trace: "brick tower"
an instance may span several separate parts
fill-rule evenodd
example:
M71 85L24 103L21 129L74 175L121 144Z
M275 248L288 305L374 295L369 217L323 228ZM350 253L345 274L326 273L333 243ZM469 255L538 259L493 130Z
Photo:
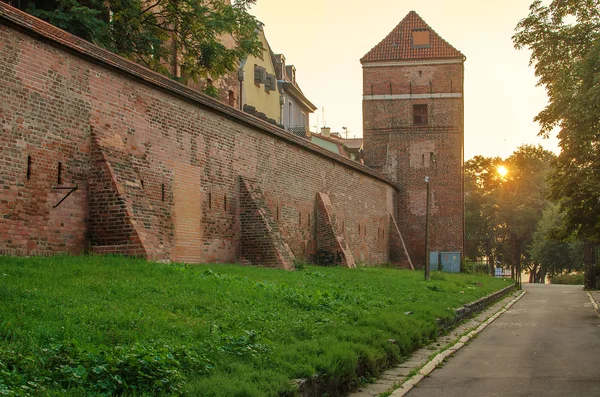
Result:
M363 128L366 165L382 172L398 184L399 191L396 217L412 260L418 264L425 264L426 175L430 178L431 198L430 251L463 253L464 205L463 182L464 103L463 98L464 55L444 40L412 10L387 36L361 59L363 67Z

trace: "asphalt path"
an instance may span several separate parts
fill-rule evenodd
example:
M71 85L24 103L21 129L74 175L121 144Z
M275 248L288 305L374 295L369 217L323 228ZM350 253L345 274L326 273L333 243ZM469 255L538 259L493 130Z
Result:
M455 355L407 394L408 397L441 396L445 397L492 396L600 396L600 319L594 309L588 296L581 286L523 284L528 293Z

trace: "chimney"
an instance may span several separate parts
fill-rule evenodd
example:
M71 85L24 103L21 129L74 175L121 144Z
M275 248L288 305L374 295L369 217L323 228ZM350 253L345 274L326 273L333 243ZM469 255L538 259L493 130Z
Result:
M330 127L322 127L321 130L321 134L326 137L330 137L330 133L331 129Z

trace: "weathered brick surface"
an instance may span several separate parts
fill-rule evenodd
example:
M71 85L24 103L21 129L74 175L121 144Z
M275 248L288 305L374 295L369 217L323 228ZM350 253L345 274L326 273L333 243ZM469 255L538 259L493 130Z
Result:
M423 64L407 62L394 66L368 67L374 64L365 65L363 69L363 94L367 97L371 95L402 95L406 97L363 101L365 165L380 171L396 182L399 189L397 212L398 225L406 242L411 257L416 264L423 265L425 260L425 240L426 176L430 176L432 193L430 251L463 252L463 138L464 134L463 117L463 97L449 98L447 94L463 94L463 65L461 59L457 63L443 64ZM413 105L426 104L428 108L428 124L423 126L413 125ZM410 98L411 94L432 95L425 99ZM442 93L447 97L434 97Z
M99 253L124 253L128 255L141 256L153 259L166 259L168 256L163 244L163 234L155 231L164 231L148 198L132 162L119 151L113 150L101 138L92 133L91 146L91 159L89 179L89 238L93 242L92 251Z
M408 257L406 244L395 219L392 214L389 214L390 222L389 236L390 246L390 262L394 264L398 267L405 268L410 268L414 270L414 266L412 263L412 258Z
M338 225L337 217L330 200L327 194L321 193L317 193L317 236L316 234L317 245L318 263L325 265L340 265L348 267L357 267L353 255L343 235L342 227Z
M279 267L287 269L293 269L295 257L281 235L278 224L273 218L261 190L255 184L244 178L240 178L240 200L241 244L241 259L243 263L256 264L264 266Z
M117 252L154 258L198 262L228 262L241 260L240 177L255 181L284 241L298 259L313 259L317 252L316 227L316 198L319 191L329 196L340 230L354 257L367 263L385 262L389 259L388 234L377 232L381 229L389 230L388 212L394 212L396 189L384 176L231 108L32 18L0 3L0 214L0 252L11 254L51 254L57 252ZM57 163L62 163L62 186L78 185L78 189L57 208L52 208L66 193L51 190L57 183ZM27 176L27 156L32 158L30 180Z

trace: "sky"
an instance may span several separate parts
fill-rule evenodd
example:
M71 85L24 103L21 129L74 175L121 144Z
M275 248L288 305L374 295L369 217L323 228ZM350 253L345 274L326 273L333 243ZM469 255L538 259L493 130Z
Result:
M432 29L467 57L465 65L465 160L477 155L508 157L519 146L525 144L540 144L545 148L558 153L557 139L538 138L539 126L532 119L546 106L547 98L543 87L537 87L533 67L529 66L530 51L514 49L511 38L518 22L527 16L531 0L428 0L417 1L395 0L258 0L250 12L265 24L265 33L273 52L285 54L287 65L296 65L298 82L305 95L319 108L311 117L310 125L312 130L325 124L334 131L343 132L342 127L348 127L348 137L362 137L362 69L359 59L382 40L411 10L416 11Z

